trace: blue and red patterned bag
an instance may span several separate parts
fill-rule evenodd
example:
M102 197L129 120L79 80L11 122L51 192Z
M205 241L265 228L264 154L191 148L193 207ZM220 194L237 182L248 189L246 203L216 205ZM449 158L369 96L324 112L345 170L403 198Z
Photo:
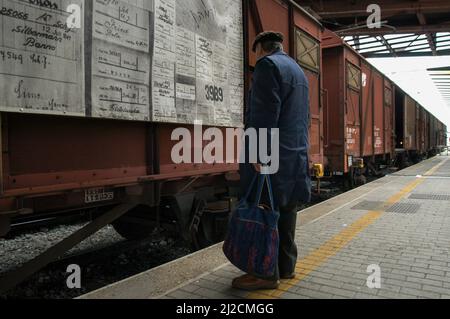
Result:
M275 208L272 187L269 175L260 175L256 174L246 195L241 201L236 210L232 213L226 238L223 248L224 254L233 265L248 274L263 277L270 277L274 276L278 262L279 246L279 236L278 227L279 213ZM260 204L264 185L267 184L271 208L262 207ZM249 203L249 198L257 179L258 183L255 203Z

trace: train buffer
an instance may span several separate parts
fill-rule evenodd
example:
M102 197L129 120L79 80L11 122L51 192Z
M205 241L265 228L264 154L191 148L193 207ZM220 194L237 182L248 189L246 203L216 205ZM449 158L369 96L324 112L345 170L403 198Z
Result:
M442 155L383 178L301 212L298 222L297 237L299 256L296 279L283 281L278 290L251 293L232 289L230 285L232 279L242 274L226 261L222 253L220 244L91 293L82 297L86 299L120 298L233 299L264 299L271 298L308 299L351 298L363 299L420 298L445 299L450 298L450 259L448 247L450 247L450 157Z

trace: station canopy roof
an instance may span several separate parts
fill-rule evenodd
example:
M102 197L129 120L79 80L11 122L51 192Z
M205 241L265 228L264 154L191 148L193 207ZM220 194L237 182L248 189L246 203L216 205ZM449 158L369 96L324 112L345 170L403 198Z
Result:
M428 71L436 86L440 92L444 100L449 107L450 107L450 66L445 67L428 69Z
M379 0L375 1L337 0L294 0L319 20L325 27L334 31L365 57L369 58L382 57L429 56L450 55L450 0ZM368 28L367 19L373 12L367 12L368 6L375 3L381 8L381 28Z

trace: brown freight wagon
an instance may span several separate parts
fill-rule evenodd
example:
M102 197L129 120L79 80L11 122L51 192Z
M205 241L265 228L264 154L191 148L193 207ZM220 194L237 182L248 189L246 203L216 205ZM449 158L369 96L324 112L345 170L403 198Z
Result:
M431 113L430 116L428 127L428 135L429 141L430 155L436 155L438 151L438 144L439 139L438 130L438 121L435 116L434 117Z
M448 146L449 145L448 136L448 129L446 125L443 125L443 129L442 131L443 141L442 145L444 146Z
M428 117L427 126L426 131L427 129L427 140L428 152L428 156L431 157L436 155L437 147L437 143L435 135L434 137L432 136L437 134L435 134L436 128L436 124L437 120L435 116L432 113L428 112Z
M428 137L428 132L427 127L429 119L428 113L426 109L421 106L419 108L419 152L423 155L427 154L428 150L429 150Z
M418 133L417 128L417 111L416 102L402 90L398 87L395 88L395 124L396 148L396 153L398 156L398 166L402 167L407 164L408 159L415 159L417 152L417 137Z
M448 135L449 134L447 126L443 125L443 134L442 132L443 141L442 145L445 147L448 147L449 144Z
M68 210L117 204L124 201L130 193L137 194L150 191L154 196L146 197L145 203L156 207L160 201L161 194L176 194L181 190L185 193L197 187L197 183L213 185L210 180L223 180L225 175L237 171L237 165L217 164L173 164L170 157L172 148L171 132L180 125L77 118L9 113L2 113L2 184L0 204L3 235L7 232L9 219L18 216L60 210ZM286 50L304 66L310 83L311 99L311 164L323 164L323 137L320 77L320 24L292 1L243 1L246 57L246 82L248 87L256 56L249 49L256 34L263 30L277 30L286 33ZM195 180L185 189L185 181Z
M326 134L325 153L331 173L338 174L349 174L353 183L357 181L363 173L365 164L375 173L378 165L388 163L393 155L393 138L394 116L393 107L394 103L393 84L381 73L372 66L360 55L335 34L329 31L323 33L322 43L323 65L323 84L326 97L325 112Z
M431 113L427 111L428 118L426 126L427 136L427 140L426 142L428 146L429 152L431 154L434 147L432 141L432 136L431 138L432 130L432 123L434 119L434 117Z
M448 143L447 134L448 136L447 128L445 125L432 115L431 115L433 119L430 123L430 143L431 155L435 155L441 153L447 147Z
M449 133L446 124L445 126L442 122L438 122L438 147L440 151L441 151L449 145L448 134Z
M396 94L395 92L396 100L396 148L399 150L403 149L408 151L409 150L416 150L416 104L414 100L402 90L396 86Z
M175 229L186 240L200 247L220 239L223 234L236 191L238 164L173 164L171 157L172 146L176 143L170 139L172 131L181 125L146 122L1 112L1 121L0 236L6 235L10 230L11 223L61 215L82 210L91 212L98 218L59 245L56 251L52 251L51 257L41 256L26 267L26 273L21 269L1 283L3 288L14 285L21 278L47 264L107 224L112 223L121 235L127 238L138 238L146 236L155 228ZM246 92L248 92L252 69L255 64L255 57L250 48L255 35L262 30L276 30L286 34L285 48L304 68L310 82L311 104L311 168L316 164L323 164L323 117L321 101L321 56L320 47L321 25L311 16L292 1L266 0L243 0L244 55ZM91 32L83 32L87 35L86 44L86 81L90 77L89 60L91 51L88 45L92 38ZM193 134L194 125L183 125ZM92 19L88 11L86 18L92 28ZM192 145L192 152L198 151Z
M441 138L439 132L443 124L423 107L400 88L396 86L395 91L395 114L396 124L395 128L396 138L396 154L399 167L407 165L411 162L416 163L425 158L436 155L439 151L439 143Z

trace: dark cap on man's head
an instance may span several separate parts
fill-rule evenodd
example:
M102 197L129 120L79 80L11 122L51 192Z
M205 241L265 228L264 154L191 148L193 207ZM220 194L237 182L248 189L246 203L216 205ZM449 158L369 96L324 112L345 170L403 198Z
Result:
M257 45L260 43L267 42L278 42L283 43L284 39L284 35L282 33L278 32L271 31L267 31L259 34L255 39L253 45L253 52L256 52Z

